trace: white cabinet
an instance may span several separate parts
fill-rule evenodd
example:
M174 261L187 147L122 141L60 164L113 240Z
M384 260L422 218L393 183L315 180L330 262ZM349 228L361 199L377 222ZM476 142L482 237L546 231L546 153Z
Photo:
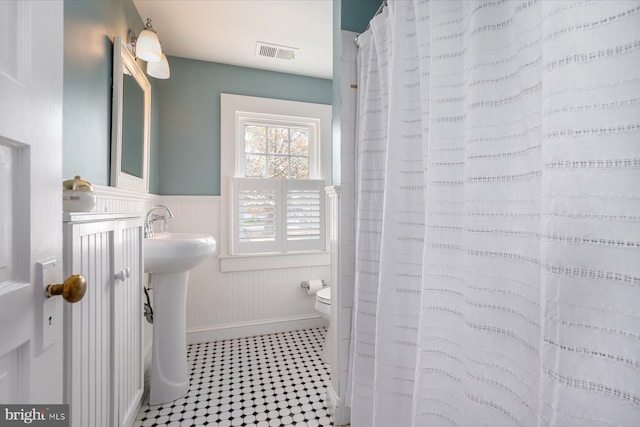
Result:
M143 223L141 218L130 214L94 213L73 213L64 215L64 263L65 275L82 274L87 281L87 290L83 300L74 304L65 304L64 338L65 342L65 402L70 404L71 422L72 427L110 427L131 425L139 408L143 392L143 340L142 261Z

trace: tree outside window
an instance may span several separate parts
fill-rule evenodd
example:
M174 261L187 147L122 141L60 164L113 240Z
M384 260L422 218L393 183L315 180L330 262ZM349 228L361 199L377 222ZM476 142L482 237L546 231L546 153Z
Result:
M246 124L244 128L244 176L258 178L303 179L309 179L309 128L304 128Z

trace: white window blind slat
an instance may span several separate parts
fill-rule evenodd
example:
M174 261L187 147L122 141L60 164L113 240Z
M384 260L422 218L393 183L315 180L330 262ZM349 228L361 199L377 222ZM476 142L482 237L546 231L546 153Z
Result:
M286 246L288 251L320 250L325 248L324 236L325 232L324 225L324 180L288 180L285 195L286 193Z
M287 193L287 240L298 239L319 239L320 235L320 191L316 190L289 190Z
M274 241L276 237L276 228L275 224L276 218L275 212L276 202L275 191L267 189L258 190L246 189L239 191L238 198L238 236L239 242L247 243L254 241Z

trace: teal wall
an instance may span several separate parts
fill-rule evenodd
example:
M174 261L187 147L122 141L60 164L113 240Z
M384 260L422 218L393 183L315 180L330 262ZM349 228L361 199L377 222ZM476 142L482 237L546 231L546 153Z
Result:
M307 77L174 57L169 57L171 79L157 81L156 95L160 100L159 107L158 194L203 195L220 195L220 94L224 93L326 104L332 103L332 80Z
M126 41L128 29L138 32L143 28L143 23L131 0L113 1L64 0L64 81L63 104L63 177L68 178L79 175L95 184L108 185L110 172L111 107L112 47L112 38L117 35Z
M330 80L306 77L171 57L169 59L172 75L170 80L149 79L152 85L150 192L157 194L195 194L220 195L220 92L328 104L333 104L334 136L339 135L340 101L340 29L363 32L382 0L334 0L334 86ZM126 40L129 28L139 34L144 25L131 0L64 0L64 39L63 172L66 179L78 174L95 184L108 185L110 173L112 46L111 40L116 35ZM334 183L339 183L339 138L334 138Z
M337 0L341 2L341 19L340 28L344 30L352 31L360 33L365 30L369 22L384 0Z
M171 80L150 79L152 88L150 182L150 192L157 194L195 194L220 195L220 93L227 93L331 104L331 80L312 78L178 58L170 57ZM129 28L138 34L144 26L132 0L64 0L65 33L64 41L63 160L63 172L65 179L78 174L94 184L108 185L110 174L111 120L112 38L117 35L126 41Z

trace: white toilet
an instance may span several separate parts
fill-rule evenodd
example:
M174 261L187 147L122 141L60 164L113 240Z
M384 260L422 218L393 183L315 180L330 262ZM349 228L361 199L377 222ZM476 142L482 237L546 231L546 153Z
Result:
M321 356L323 362L328 363L330 362L331 347L333 343L333 326L330 321L331 315L331 287L326 287L317 291L316 294L315 309L321 316L329 322L325 342Z

